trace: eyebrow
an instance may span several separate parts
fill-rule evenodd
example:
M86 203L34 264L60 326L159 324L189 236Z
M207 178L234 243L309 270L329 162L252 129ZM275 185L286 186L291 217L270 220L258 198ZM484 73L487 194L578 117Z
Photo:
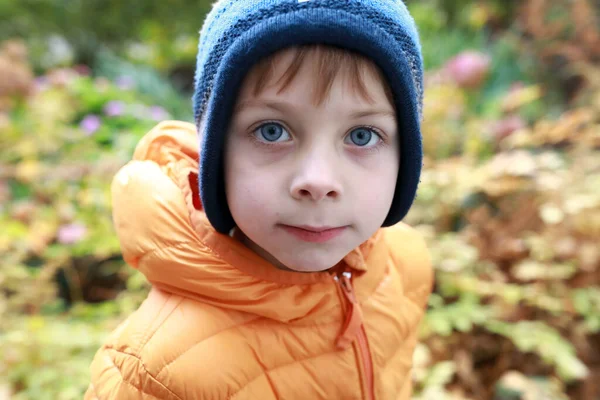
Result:
M272 109L279 112L284 113L289 112L294 106L285 102L271 101L259 101L252 99L244 101L240 102L235 108L236 111L246 108L250 107L264 107Z
M285 102L266 100L259 101L251 99L239 103L235 108L236 111L250 107L266 107L282 113L286 113L291 111L295 108L292 104ZM374 116L382 116L396 118L396 113L391 109L371 109L369 110L361 110L353 112L348 116L352 119L359 119Z
M396 118L396 114L393 110L383 109L373 109L375 110L371 110L357 111L349 115L353 119L357 119L379 115L394 118Z

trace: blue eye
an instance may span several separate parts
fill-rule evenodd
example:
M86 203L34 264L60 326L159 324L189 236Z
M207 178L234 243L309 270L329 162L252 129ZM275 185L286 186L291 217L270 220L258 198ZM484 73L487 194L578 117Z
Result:
M284 141L289 140L289 134L283 126L277 123L266 123L257 128L256 132L258 139L263 140L267 142L271 142Z
M348 138L351 143L357 146L362 147L372 146L378 143L379 140L381 140L378 134L371 129L362 127L361 128L357 128L351 131L347 138Z

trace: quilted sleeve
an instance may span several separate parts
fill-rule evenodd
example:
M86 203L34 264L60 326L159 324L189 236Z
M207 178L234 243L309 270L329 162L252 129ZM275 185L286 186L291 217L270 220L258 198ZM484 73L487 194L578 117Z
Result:
M404 294L422 309L426 308L429 296L433 288L434 274L429 253L425 241L419 232L405 224L401 223L386 229L386 240L389 247L391 256L400 273L403 284Z
M416 317L419 321L423 318L427 305L429 296L432 292L434 280L434 274L429 253L425 241L419 232L405 224L401 223L385 229L386 234L385 238L389 249L393 264L397 267L402 281L403 294L409 301L417 305L423 311ZM403 344L408 354L413 354L419 337L418 323L411 331ZM410 400L412 396L412 379L406 379L396 398L400 400Z
M157 380L145 369L143 361L136 356L104 346L97 353L91 365L91 381L83 400L166 400L182 399Z

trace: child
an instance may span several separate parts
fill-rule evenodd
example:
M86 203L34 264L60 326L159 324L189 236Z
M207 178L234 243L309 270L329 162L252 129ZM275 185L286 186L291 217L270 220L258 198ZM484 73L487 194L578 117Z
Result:
M416 28L403 3L397 0L220 0L207 17L201 34L194 101L196 125L179 122L162 122L141 140L130 163L115 176L112 187L115 224L126 262L143 272L153 287L146 301L112 335L93 360L87 399L407 399L411 396L411 361L433 277L424 242L415 231L400 222L412 204L419 179L422 157L419 124L422 93L422 64Z

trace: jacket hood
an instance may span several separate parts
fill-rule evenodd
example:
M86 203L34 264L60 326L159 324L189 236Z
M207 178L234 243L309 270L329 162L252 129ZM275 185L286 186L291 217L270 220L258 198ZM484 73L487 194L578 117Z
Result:
M333 274L329 272L302 273L279 270L233 238L215 231L203 211L198 192L198 138L195 125L183 122L167 121L160 124L142 138L135 150L133 159L115 175L112 185L113 219L125 261L143 273L151 284L157 288L227 309L247 312L284 322L326 314L339 304ZM379 232L372 238L346 256L334 270L348 270L361 277L355 287L358 298L373 290L382 277L387 251L382 245L377 245Z

